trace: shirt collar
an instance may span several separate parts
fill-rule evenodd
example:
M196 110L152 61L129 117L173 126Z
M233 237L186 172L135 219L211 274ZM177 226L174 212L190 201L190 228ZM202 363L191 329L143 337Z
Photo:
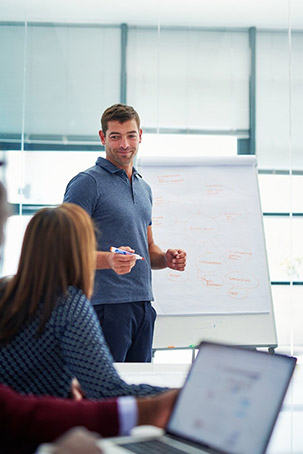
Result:
M96 160L96 165L98 165L108 172L113 174L116 173L123 172L124 170L116 166L108 160L102 157L98 157L97 162ZM137 168L133 167L133 171L132 175L135 176L142 178L142 177L136 169Z

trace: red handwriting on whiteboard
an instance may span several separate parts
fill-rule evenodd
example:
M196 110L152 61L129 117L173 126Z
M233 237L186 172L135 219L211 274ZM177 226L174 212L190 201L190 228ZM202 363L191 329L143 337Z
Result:
M158 176L158 179L159 183L180 183L184 182L184 178L180 175L179 174L176 174L172 175L162 175Z

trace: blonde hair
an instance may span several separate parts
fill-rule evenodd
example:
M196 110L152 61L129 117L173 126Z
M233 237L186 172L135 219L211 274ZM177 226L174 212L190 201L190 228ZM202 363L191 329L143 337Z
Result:
M74 204L65 203L55 208L45 208L37 212L28 224L24 237L18 269L16 274L7 284L0 302L0 342L8 342L16 335L23 324L35 316L39 304L43 301L43 311L39 331L41 333L59 297L66 295L69 285L80 288L89 299L92 295L94 279L96 242L93 224L89 215L80 207Z

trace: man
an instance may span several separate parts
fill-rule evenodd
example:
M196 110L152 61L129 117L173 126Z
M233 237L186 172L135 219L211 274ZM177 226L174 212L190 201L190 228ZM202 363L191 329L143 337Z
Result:
M168 249L165 253L156 245L153 239L151 220L152 216L152 194L149 186L133 166L142 136L142 131L138 114L131 106L117 104L106 109L101 118L102 129L99 134L102 143L105 147L106 158L98 158L96 165L77 175L68 183L63 201L79 204L90 214L99 231L95 286L92 302L103 330L104 335L115 361L136 362L151 362L154 321L157 316L150 302L153 298L151 283L151 269L162 269L167 267L181 271L185 270L186 254L182 249ZM136 255L126 255L110 252L112 245L143 256L144 260L137 260Z
M97 401L82 400L76 381L72 384L72 394L78 401L44 396L21 395L5 385L0 384L0 453L11 454L16 453L20 454L33 453L39 443L52 441L69 429L79 425L104 436L111 436L119 434L128 433L134 425L149 424L164 427L168 418L177 395L178 390L172 390L153 397L136 399L132 397L120 397L116 399ZM76 431L69 434L57 442L53 452L65 454L69 452L76 452L74 445L78 446L77 453L82 454L101 452L94 443L93 435L89 433ZM0 247L3 241L6 220L10 212L4 186L0 183Z
M81 426L104 436L125 435L136 425L154 425L164 428L176 398L178 391L172 390L153 397L145 398L121 397L117 399L98 401L83 400L77 401L61 398L43 396L21 395L10 388L0 384L0 453L11 454L15 453L22 454L32 454L39 443L51 442L71 428ZM85 454L86 450L82 449Z

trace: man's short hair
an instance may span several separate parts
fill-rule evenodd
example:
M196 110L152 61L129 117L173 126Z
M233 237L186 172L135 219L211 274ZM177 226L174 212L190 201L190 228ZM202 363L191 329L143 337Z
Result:
M114 104L103 112L101 119L101 125L104 137L108 128L108 121L118 121L119 123L123 123L130 120L135 119L139 130L140 128L140 119L138 114L134 108L130 106L123 104Z

